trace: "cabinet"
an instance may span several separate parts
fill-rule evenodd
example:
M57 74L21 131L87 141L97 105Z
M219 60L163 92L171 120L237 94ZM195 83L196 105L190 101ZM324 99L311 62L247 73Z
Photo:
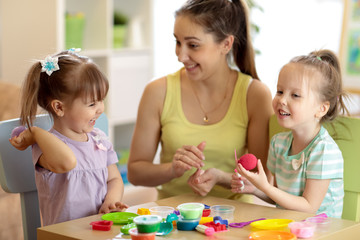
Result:
M47 55L67 49L66 45L66 14L74 15L81 13L85 20L83 31L83 39L80 54L91 57L109 79L110 87L105 104L105 111L109 120L109 136L119 156L120 161L123 165L119 167L123 177L126 181L126 163L137 114L138 105L145 85L151 80L153 73L153 0L30 0L0 0L0 79L20 85L24 79L28 70L33 63L31 59L42 59ZM120 12L128 18L127 32L124 43L122 48L113 48L113 24L115 11Z
M153 30L153 0L147 0L43 0L34 0L30 1L24 0L15 1L11 0L0 0L0 13L1 34L0 49L0 60L1 78L5 81L21 84L28 70L32 64L31 59L41 59L48 54L57 52L66 49L65 40L66 36L65 25L66 14L72 14L82 13L85 19L85 24L83 34L82 54L91 58L97 63L108 78L110 83L110 88L106 103L106 110L109 120L109 133L115 147L125 148L129 147L132 131L126 131L133 128L137 113L137 109L141 94L147 82L152 78L153 70L152 34ZM113 49L113 17L115 11L119 11L129 18L125 47L118 49Z

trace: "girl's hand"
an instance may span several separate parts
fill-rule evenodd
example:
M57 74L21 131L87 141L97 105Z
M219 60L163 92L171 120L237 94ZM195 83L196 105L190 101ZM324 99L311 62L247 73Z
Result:
M264 192L264 188L265 190L270 184L267 179L267 177L260 160L258 160L258 165L257 163L258 171L259 172L253 172L249 171L244 168L243 168L241 164L237 164L236 168L239 173L246 179L250 181L255 187Z
M235 172L233 175L232 173L231 187L231 191L235 193L241 193L252 194L255 192L256 188L252 183L245 178L243 177L239 177Z
M193 192L201 196L206 196L218 182L218 178L217 177L221 174L222 174L219 170L214 168L211 168L206 170L198 169L194 174L189 177L188 181L188 185L192 188Z
M121 202L107 202L105 201L100 208L99 211L100 214L105 214L111 212L121 212L128 208L129 207L128 205Z
M186 145L178 149L177 150L173 157L172 165L172 169L173 175L175 178L180 177L187 171L194 167L199 169L204 166L203 160L205 159L205 158L203 154L204 147L205 149L206 142L201 142L198 146Z
M17 149L22 151L26 149L29 146L33 145L35 142L35 141L32 134L29 129L27 129L25 130L18 135L20 136L14 136L13 138L9 139L9 142Z

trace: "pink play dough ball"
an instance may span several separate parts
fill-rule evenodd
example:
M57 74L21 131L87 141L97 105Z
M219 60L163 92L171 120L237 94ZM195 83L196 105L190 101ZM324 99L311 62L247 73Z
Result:
M257 159L255 155L249 153L247 154L242 155L238 161L246 170L251 170L255 168L257 164Z

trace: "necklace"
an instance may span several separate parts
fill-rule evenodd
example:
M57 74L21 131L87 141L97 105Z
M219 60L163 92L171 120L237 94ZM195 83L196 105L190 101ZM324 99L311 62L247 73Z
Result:
M217 110L223 103L227 96L228 87L229 85L230 79L228 79L226 89L225 88L225 93L223 99L211 110L207 112L205 111L204 107L201 102L195 89L190 82L191 89L192 89L197 100L202 111L204 115L203 120L206 125L209 121L210 121L208 115L213 112Z

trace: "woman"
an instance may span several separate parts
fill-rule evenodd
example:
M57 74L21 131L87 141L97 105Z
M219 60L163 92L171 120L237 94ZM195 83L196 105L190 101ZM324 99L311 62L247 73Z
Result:
M254 59L254 52L250 41L249 24L246 4L242 1L214 0L205 1L189 0L175 14L174 34L176 41L176 55L184 67L177 72L151 82L145 89L138 110L138 117L132 141L128 166L128 178L133 185L158 186L159 198L167 197L192 191L203 196L208 194L228 198L240 198L241 194L235 194L230 191L231 176L235 167L234 148L240 155L248 151L254 154L260 159L267 159L268 143L268 121L272 113L270 90L258 80ZM152 163L160 142L161 146L160 164ZM232 54L238 70L232 69L229 65L228 59Z

